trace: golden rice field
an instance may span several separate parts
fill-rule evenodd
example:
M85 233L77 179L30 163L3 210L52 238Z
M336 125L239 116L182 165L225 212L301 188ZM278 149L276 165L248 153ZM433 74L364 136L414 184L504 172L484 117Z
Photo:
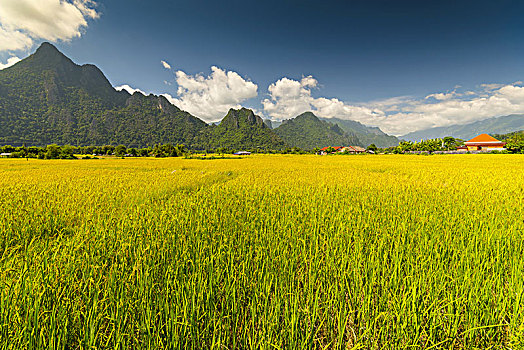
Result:
M326 156L260 155L241 159L211 160L181 159L18 160L0 159L0 349L489 349L523 349L524 345L524 155L364 156Z

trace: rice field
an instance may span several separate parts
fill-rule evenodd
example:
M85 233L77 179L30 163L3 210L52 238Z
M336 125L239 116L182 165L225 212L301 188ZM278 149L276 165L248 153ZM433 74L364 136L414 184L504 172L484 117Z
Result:
M258 155L241 159L207 160L173 158L167 159L30 160L0 159L0 349L524 349L524 157L520 155L364 156Z

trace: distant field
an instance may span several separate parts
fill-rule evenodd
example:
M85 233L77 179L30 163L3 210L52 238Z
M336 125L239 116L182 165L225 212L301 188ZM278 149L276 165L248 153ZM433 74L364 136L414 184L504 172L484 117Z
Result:
M524 155L391 156L302 156L270 155L221 160L157 159L39 160L0 159L0 348L123 349L161 348L208 349L297 349L301 348L402 349L523 348L524 337Z

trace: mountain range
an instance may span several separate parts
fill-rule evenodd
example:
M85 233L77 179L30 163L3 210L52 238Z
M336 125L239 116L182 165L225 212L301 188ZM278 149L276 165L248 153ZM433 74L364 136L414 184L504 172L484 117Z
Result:
M366 146L374 142L379 148L398 144L398 138L387 135L377 128L365 126L357 122L338 119L318 119L311 111L286 121L273 130L271 121L265 121L248 109L231 109L219 124L209 124L171 104L165 97L151 94L146 96L139 92L131 94L124 90L116 91L99 68L93 65L77 65L49 43L43 43L33 54L10 67L0 71L0 144L23 145L71 144L79 146L86 145L122 144L131 147L151 146L160 143L184 144L191 149L227 148L232 149L282 149L286 147L297 147L308 149L325 146L346 145Z
M341 119L337 118L322 118L320 119L332 123L336 123L340 128L346 132L354 134L360 141L362 145L369 146L370 144L374 144L378 147L385 148L399 145L399 140L397 137L389 135L383 132L380 128L376 127L372 127L364 125L357 121Z
M329 123L321 120L311 112L306 112L294 118L286 120L278 127L274 130L277 135L288 144L305 149L313 147L319 148L336 145L358 145L362 144L356 135L350 132L346 132L336 124Z
M511 115L492 118L487 119L463 125L454 125L446 127L439 127L422 130L410 133L400 137L402 139L409 141L418 141L426 139L442 138L446 136L450 136L464 140L468 140L482 133L495 134L505 134L516 131L524 130L524 115L522 114L515 115Z
M204 122L170 104L164 97L152 95L145 96L140 93L129 94L128 92L115 90L100 70L94 65L77 65L50 44L44 42L33 54L11 67L0 71L0 144L11 144L44 145L52 143L80 145L124 144L136 147L161 143L184 143L191 147L200 145L200 135L207 126Z

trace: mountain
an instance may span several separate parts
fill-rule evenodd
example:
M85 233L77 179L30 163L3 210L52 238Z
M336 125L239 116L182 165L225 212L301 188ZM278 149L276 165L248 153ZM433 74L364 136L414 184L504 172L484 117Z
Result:
M227 148L239 150L244 149L278 149L295 146L306 149L325 146L346 145L366 145L376 138L389 137L377 129L368 128L356 122L337 120L341 126L320 120L311 112L305 113L280 125L260 118L248 109L231 109L218 125L210 125L173 105L164 97L151 94L147 96L137 92L132 95L125 91L116 91L100 69L91 64L77 65L49 43L43 43L33 54L12 66L0 71L0 144L43 146L54 143L80 146L87 145L121 144L131 147L152 146L159 143L184 144L191 149L204 149Z
M366 147L370 145L370 144L374 144L378 147L383 148L395 146L399 144L400 140L394 136L389 135L383 132L380 128L376 127L371 127L364 125L359 122L351 120L347 120L336 118L319 118L322 120L339 125L341 129L348 133L353 134L359 139L362 145Z
M0 71L0 144L26 145L44 145L52 143L82 145L123 144L135 147L153 145L157 143L183 143L190 147L196 147L205 141L202 134L207 127L206 123L170 104L164 97L152 95L147 96L137 93L131 95L125 91L116 91L101 71L94 65L77 65L50 44L44 42L32 55L12 66Z
M127 99L124 107L105 112L100 117L93 120L92 125L92 131L89 135L91 140L86 144L114 144L135 145L139 146L144 145L148 146L160 143L184 144L190 148L203 149L207 144L204 134L208 127L205 122L178 108L170 103L165 97L152 95L145 96L136 91L132 96ZM111 137L107 137L108 133Z
M265 123L263 119L255 115L253 111L245 108L238 109L240 110L231 109L218 125L211 125L205 132L205 137L211 148L248 149L260 148L265 149L281 149L286 145L279 136Z
M277 135L285 142L290 145L296 146L305 149L319 148L329 146L356 145L362 145L359 139L352 133L346 132L336 124L332 124L321 120L315 116L312 112L306 112L292 119L285 120L281 125L274 130Z
M410 133L403 136L401 138L408 141L418 141L425 139L442 138L446 136L452 136L461 139L468 140L482 133L495 134L504 134L524 129L524 114L512 115L491 118L463 125L454 125L447 127L439 127L427 129Z

